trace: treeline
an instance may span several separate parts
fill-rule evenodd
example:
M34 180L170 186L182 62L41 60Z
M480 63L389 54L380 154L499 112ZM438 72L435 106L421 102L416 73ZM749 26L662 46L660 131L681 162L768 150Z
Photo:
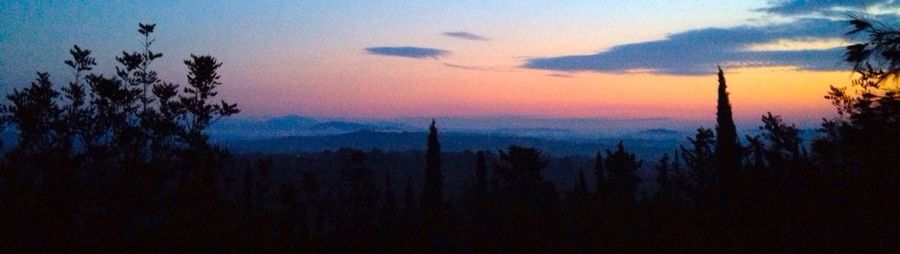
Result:
M329 177L307 168L294 168L290 180L273 179L273 159L236 160L223 150L209 144L203 131L213 120L239 112L234 104L212 102L218 84L220 62L209 56L190 56L187 87L160 81L149 64L162 55L151 51L153 25L141 25L139 30L145 41L142 51L122 54L114 77L90 73L95 63L89 51L74 47L66 64L73 68L74 79L58 91L43 72L30 87L12 92L2 110L3 120L20 131L15 148L4 156L0 181L0 229L3 233L0 244L13 252L130 251L165 252L414 252L488 253L555 252L812 252L876 252L900 250L900 155L900 104L894 79L900 72L900 31L855 18L850 34L867 36L865 41L847 47L846 61L853 64L858 77L849 87L832 87L826 97L835 105L840 117L824 120L816 138L804 143L797 128L770 113L762 117L761 135L740 138L733 123L724 72L719 69L717 123L714 129L699 128L688 144L654 162L641 161L623 145L596 154L590 170L581 170L568 185L555 184L547 178L548 157L536 149L514 145L498 152L478 151L465 181L447 181L437 124L432 122L422 161L406 161L422 169L421 181L399 170L373 167L373 160L393 159L376 153L345 148L332 154L340 162ZM651 163L656 177L639 177L638 169ZM462 196L446 192L461 185Z

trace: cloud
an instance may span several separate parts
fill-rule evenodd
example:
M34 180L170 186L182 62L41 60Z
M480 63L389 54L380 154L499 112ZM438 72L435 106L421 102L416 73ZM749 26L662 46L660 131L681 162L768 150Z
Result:
M880 8L895 7L900 7L900 1L892 0L782 0L770 2L773 6L757 9L759 11L787 16L794 15L799 15L819 13L822 14L836 14L848 11L862 11L870 7Z
M850 30L850 26L845 22L819 18L801 18L787 23L751 26L740 26L728 28L707 28L672 34L661 40L620 45L599 53L587 55L569 55L533 58L525 59L524 68L571 72L582 71L590 71L616 73L647 72L683 75L700 75L712 73L717 65L732 67L790 66L805 70L843 70L849 68L841 62L843 47L825 48L807 48L768 50L752 50L751 46L788 40L804 41L831 40L843 37L843 33Z
M369 53L377 55L390 56L401 57L416 58L420 59L425 58L431 58L435 59L449 55L451 52L446 50L433 48L413 47L403 46L405 47L372 47L364 49Z
M498 67L492 67L474 66L462 65L447 63L443 63L444 65L448 67L461 69L468 70L480 71L499 72L517 72L516 70L508 68Z
M552 74L547 74L546 76L552 77L563 78L573 78L574 76L572 75L560 73L554 73Z
M459 32L446 32L442 34L444 35L461 39L477 41L485 41L490 40L480 35L462 31L457 31Z

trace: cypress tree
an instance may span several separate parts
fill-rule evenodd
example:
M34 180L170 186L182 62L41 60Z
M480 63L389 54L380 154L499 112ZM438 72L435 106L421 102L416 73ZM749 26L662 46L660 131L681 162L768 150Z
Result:
M735 124L733 120L731 107L728 95L726 81L721 67L718 68L718 97L717 114L715 162L720 173L725 173L724 170L734 171L739 169L740 165L741 150L738 138Z
M436 124L434 118L429 128L429 132L427 144L426 156L425 179L421 201L423 209L430 210L440 210L442 205L442 188L443 179L441 170L440 149L440 145L438 140Z

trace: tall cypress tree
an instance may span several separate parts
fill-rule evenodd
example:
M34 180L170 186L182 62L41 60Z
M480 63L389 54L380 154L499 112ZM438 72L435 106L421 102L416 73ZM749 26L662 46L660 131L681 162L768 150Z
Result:
M726 81L721 67L718 68L718 97L717 114L715 162L720 173L726 173L725 170L732 171L738 170L740 166L741 150L738 138L735 124L733 120L732 112L727 90Z
M441 170L440 149L440 145L438 139L436 124L434 118L429 128L426 155L425 178L421 202L424 210L440 210L442 203L442 188L443 179Z

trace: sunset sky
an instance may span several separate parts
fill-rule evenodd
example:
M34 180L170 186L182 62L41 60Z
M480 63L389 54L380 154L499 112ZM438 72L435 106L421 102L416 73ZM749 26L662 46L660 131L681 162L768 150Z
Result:
M115 55L140 49L137 22L157 23L155 50L165 54L153 67L168 81L186 84L184 61L191 53L212 55L224 62L221 72L223 79L220 96L240 105L243 116L262 117L293 114L323 117L489 116L508 115L551 117L578 117L714 119L716 65L725 67L735 114L739 121L754 120L769 110L793 122L816 120L834 115L831 105L823 97L829 85L847 85L852 76L841 62L841 48L849 42L842 34L850 29L845 23L848 13L865 11L868 15L889 22L896 21L900 1L749 1L743 0L615 1L120 1L113 5L98 1L0 1L0 83L5 91L28 84L36 71L49 71L60 85L72 76L63 63L73 43L93 51L98 60L100 73L112 74Z

